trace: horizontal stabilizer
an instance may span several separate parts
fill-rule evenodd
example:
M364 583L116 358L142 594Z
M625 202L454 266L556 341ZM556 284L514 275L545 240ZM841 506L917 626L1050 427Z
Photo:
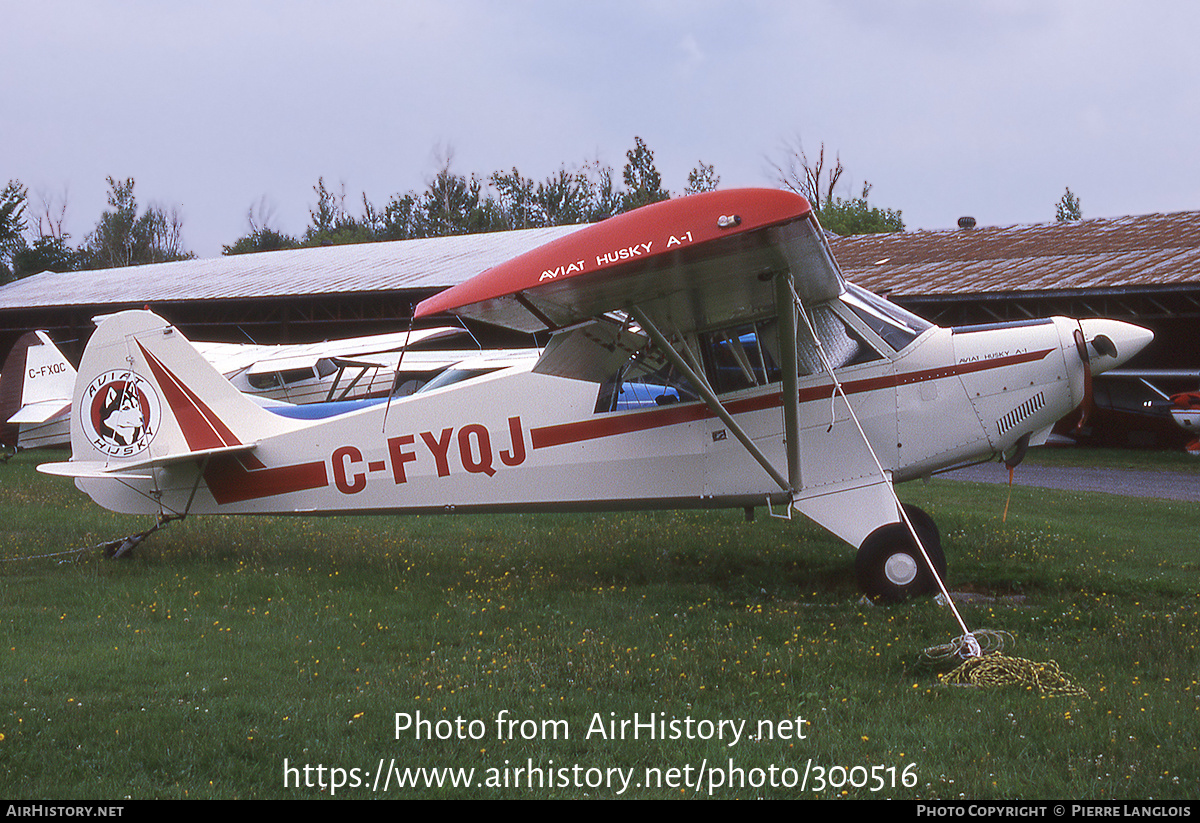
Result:
M38 472L47 475L75 478L106 478L123 477L131 479L153 479L153 475L148 471L136 473L124 472L124 466L112 465L104 461L69 461L71 462L47 463L40 464L36 467Z
M47 400L26 404L17 412L8 418L7 422L19 424L33 424L44 423L56 417L69 411L71 403L69 398Z
M116 463L101 461L73 461L61 463L43 463L36 468L39 472L50 475L72 477L101 477L128 476L147 478L153 477L146 471L184 462L202 463L213 456L244 453L251 451L258 445L251 443L231 446L181 452L134 462Z

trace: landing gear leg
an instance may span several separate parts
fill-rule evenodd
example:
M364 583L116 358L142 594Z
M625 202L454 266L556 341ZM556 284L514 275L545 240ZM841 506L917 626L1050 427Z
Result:
M859 588L869 597L890 602L899 602L911 596L930 594L937 590L937 583L905 524L896 523L879 527L865 539L858 551L855 566ZM929 515L917 507L905 504L904 508L939 576L944 579L946 564L937 527Z

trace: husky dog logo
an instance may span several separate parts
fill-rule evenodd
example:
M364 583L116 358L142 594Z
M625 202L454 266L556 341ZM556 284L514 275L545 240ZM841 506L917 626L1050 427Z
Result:
M160 419L161 407L156 391L148 380L130 371L110 371L101 375L91 382L83 394L80 412L84 432L94 448L112 457L129 457L145 450L157 432Z

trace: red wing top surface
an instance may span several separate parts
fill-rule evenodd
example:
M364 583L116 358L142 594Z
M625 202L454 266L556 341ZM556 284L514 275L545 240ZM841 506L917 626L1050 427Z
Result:
M700 194L650 205L609 219L528 252L426 300L416 308L417 319L446 312L528 332L560 327L635 304L656 315L669 315L679 330L715 325L732 318L769 312L774 304L770 277L763 276L791 266L814 270L820 293L832 298L840 292L840 281L805 198L779 190L743 189Z

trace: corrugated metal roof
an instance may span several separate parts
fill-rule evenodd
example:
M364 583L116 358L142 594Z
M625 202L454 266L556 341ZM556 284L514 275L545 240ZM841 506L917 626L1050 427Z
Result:
M1182 212L1061 223L895 233L838 238L832 242L833 252L847 278L873 291L908 296L1158 287L1177 285L1200 285L1200 212Z
M0 287L0 310L39 307L274 297L321 294L438 289L452 286L493 266L577 230L583 226L558 227L402 241L309 248L59 274L49 272L31 276Z

